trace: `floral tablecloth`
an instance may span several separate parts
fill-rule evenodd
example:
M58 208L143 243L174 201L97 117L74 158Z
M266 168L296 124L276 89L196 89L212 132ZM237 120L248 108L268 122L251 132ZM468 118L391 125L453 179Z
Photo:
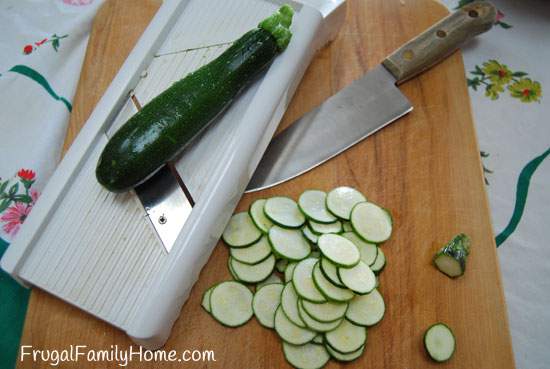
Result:
M542 0L493 0L499 9L498 21L494 29L465 46L463 52L467 78L485 173L485 180L491 208L509 315L514 351L518 369L550 369L550 248L547 243L550 238L550 154L550 103L544 93L550 81L550 2ZM0 255L16 235L58 162L88 37L91 20L102 0L54 0L39 2L27 0L3 0L0 5L0 128ZM0 368L10 368L14 365L29 292L21 287L0 271ZM471 0L443 0L450 9L462 6Z

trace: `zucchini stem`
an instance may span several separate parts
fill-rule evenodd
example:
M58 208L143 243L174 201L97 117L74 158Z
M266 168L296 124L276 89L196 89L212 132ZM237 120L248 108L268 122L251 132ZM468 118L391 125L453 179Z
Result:
M285 4L276 12L259 23L258 27L267 31L275 38L279 50L282 51L287 47L291 39L292 35L290 28L294 11L288 4Z

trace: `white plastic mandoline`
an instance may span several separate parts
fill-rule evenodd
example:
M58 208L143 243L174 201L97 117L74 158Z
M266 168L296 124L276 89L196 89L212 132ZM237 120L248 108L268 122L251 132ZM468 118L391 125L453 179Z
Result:
M2 267L24 285L38 287L125 331L135 342L152 349L163 345L202 267L207 261L273 134L306 68L315 52L334 37L345 16L345 0L305 0L309 3L290 2L296 11L292 25L293 37L286 51L278 56L265 75L246 91L219 120L212 125L198 141L186 150L175 166L196 203L170 253L165 251L135 194L113 194L103 189L95 179L95 168L99 155L107 140L105 133L113 132L136 111L130 97L132 91L141 104L145 104L172 83L220 54L230 43L280 7L283 1L255 0L166 0L100 101L54 174L21 231L1 260Z

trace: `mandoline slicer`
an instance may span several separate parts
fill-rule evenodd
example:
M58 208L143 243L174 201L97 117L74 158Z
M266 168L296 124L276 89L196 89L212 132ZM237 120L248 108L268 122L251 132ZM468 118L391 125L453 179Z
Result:
M95 179L95 165L109 135L136 112L135 98L143 105L174 82L220 54L235 40L281 6L283 2L272 0L166 0L98 104L51 179L21 231L2 258L1 267L24 285L38 287L125 331L135 342L151 349L159 348L164 344L185 300L223 230L275 131L309 62L316 51L334 37L345 17L345 0L307 0L303 2L290 2L296 12L292 25L293 38L285 52L278 56L264 76L256 82L194 143L188 147L174 165L195 203L181 214L188 217L168 254L134 192L114 194L103 189Z

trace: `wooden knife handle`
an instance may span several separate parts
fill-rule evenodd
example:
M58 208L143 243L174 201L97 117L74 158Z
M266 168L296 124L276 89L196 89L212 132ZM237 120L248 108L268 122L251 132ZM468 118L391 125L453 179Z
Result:
M486 1L476 1L457 10L432 26L427 30L402 46L386 58L382 63L394 76L397 84L401 83L419 74L445 58L454 51L462 44L473 37L489 30L496 21L496 8L490 3Z

